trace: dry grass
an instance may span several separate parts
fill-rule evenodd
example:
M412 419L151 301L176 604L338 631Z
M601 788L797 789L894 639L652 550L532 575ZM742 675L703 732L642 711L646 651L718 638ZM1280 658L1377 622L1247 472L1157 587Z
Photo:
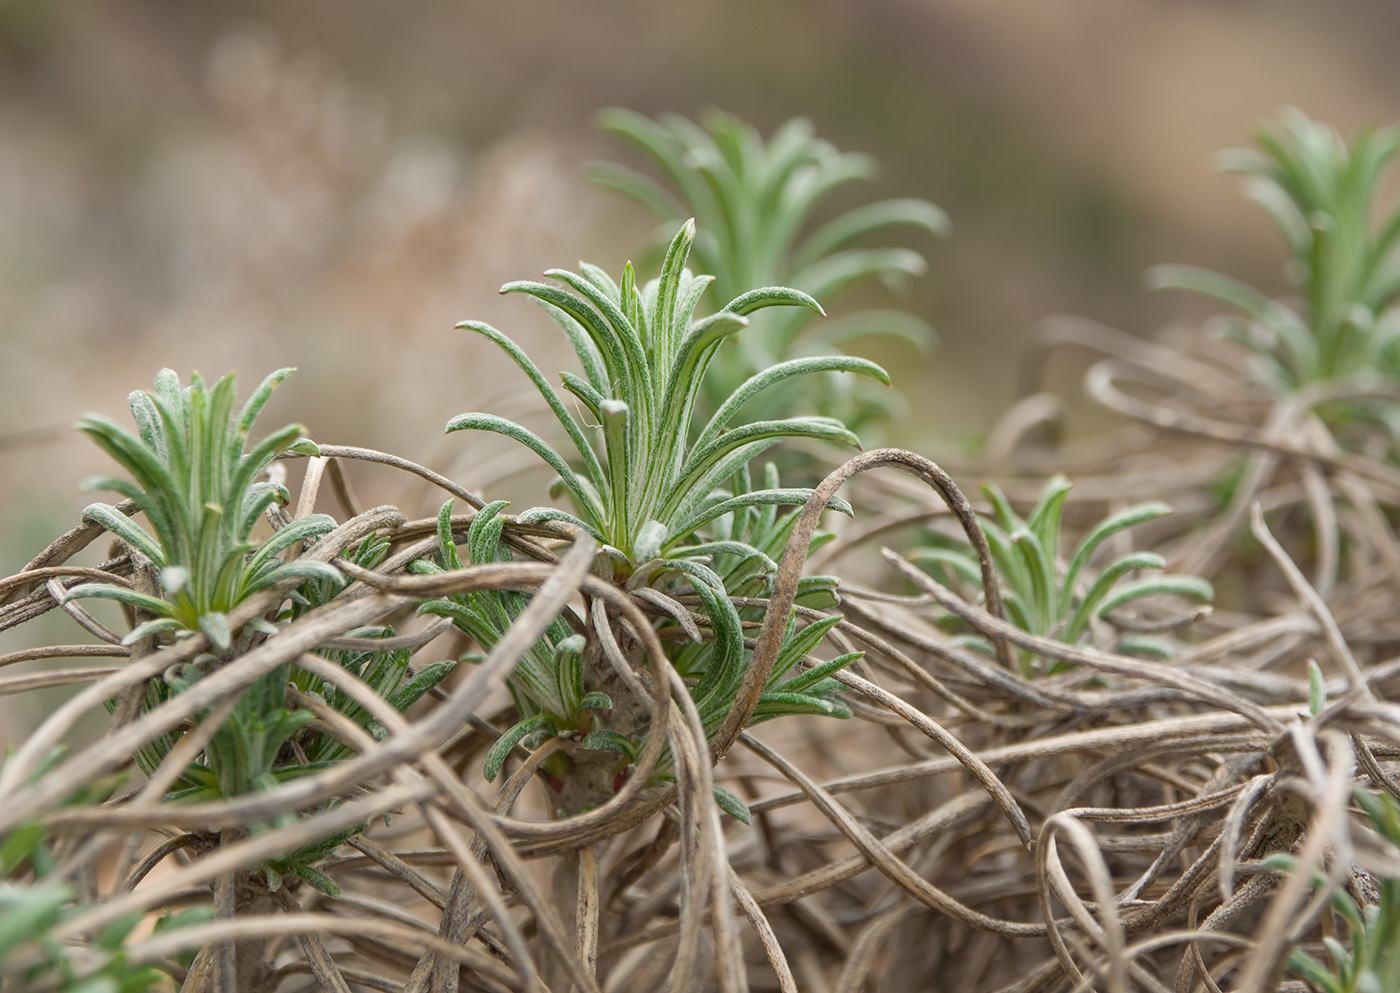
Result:
M119 639L72 603L63 607L100 642L0 656L0 694L86 681L9 759L0 782L0 834L37 819L50 831L60 876L82 894L84 908L55 932L79 947L123 916L212 901L218 915L207 923L132 939L131 960L159 964L186 990L813 990L1269 990L1284 982L1287 951L1333 931L1325 891L1344 887L1366 903L1378 846L1349 808L1353 785L1397 791L1400 710L1385 700L1400 678L1393 605L1400 590L1400 549L1390 523L1400 503L1400 473L1380 459L1341 449L1313 409L1351 387L1275 402L1204 344L1193 354L1066 323L1046 331L1045 347L1087 347L1106 355L1088 374L1089 393L1136 425L1090 442L1046 448L1028 440L1059 408L1034 395L1007 415L984 465L957 467L959 477L994 476L1018 504L1033 500L1042 471L1077 476L1066 519L1083 524L1135 498L1167 499L1178 513L1136 533L1177 567L1215 579L1218 610L1189 629L1190 647L1161 663L1031 637L1000 619L994 588L983 607L960 598L889 550L877 574L875 548L944 521L979 537L966 499L942 469L906 451L868 451L833 471L809 504L784 558L735 713L710 743L659 638L676 631L656 605L590 575L594 542L547 525L507 526L519 561L414 577L403 567L433 546L435 520L357 506L340 466L359 459L414 474L478 508L478 498L428 469L361 449L324 447L296 506L337 505L342 525L306 553L325 562L374 531L393 540L388 558L333 599L156 708L141 712L145 682L202 650L199 636L146 654L110 643ZM493 793L480 774L484 751L513 718L502 680L547 623L568 606L649 716L650 746L613 800L568 818L554 818L541 765L557 744L517 755ZM285 662L304 667L344 690L385 726L380 740L309 695L296 700L355 757L265 793L177 806L160 798L244 688ZM811 567L884 577L883 591L847 584L832 647L867 652L842 678L857 724L798 718L742 732L774 658L821 505L841 487L862 513ZM504 588L533 592L531 605L489 654L404 718L352 674L312 652L364 625L394 621L420 662L460 654L459 636L404 620L419 597ZM103 533L87 524L65 535L0 588L0 630L56 609L64 588L96 578L131 578L132 560L120 549L97 570L65 563ZM362 823L368 825L319 867L341 886L336 898L293 883L271 893L258 866L277 854ZM1071 664L1060 674L1027 681L1012 668L956 648L930 620L950 611L997 644ZM132 753L168 730L181 736L162 768L99 805L66 804L75 791L132 768ZM106 701L116 700L107 733L32 780L47 753ZM121 657L121 665L4 675L12 662ZM711 795L716 781L749 801L752 826L721 817ZM1316 657L1327 677L1327 707L1310 718L1304 660ZM234 625L276 606L288 589L266 590L241 606ZM675 786L644 786L666 743L675 759ZM1234 458L1244 460L1238 483L1222 502L1209 489ZM1189 618L1144 611L1131 623L1170 630ZM1277 852L1295 853L1298 868L1283 874L1260 864ZM175 957L199 950L188 971Z

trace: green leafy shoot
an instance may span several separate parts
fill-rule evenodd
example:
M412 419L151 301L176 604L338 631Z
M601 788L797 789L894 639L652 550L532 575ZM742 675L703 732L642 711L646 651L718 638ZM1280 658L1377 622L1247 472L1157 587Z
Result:
M712 111L700 124L673 114L654 120L628 110L608 109L599 115L600 128L643 152L665 182L613 163L595 163L587 170L590 181L628 197L658 215L667 233L689 216L700 224L695 249L701 268L714 275L720 299L733 299L754 286L785 285L798 288L829 307L847 292L876 279L892 286L926 271L923 255L906 247L867 247L871 238L901 227L943 235L951 228L945 212L921 199L893 199L862 205L814 227L811 221L832 195L853 182L872 178L878 167L869 156L842 152L816 136L811 122L801 118L787 121L767 141L751 126L732 115ZM717 355L715 374L702 391L707 409L717 409L742 381L780 361L871 335L894 335L927 349L935 340L931 327L911 314L893 310L871 310L845 314L807 335L812 313L794 310L758 315L754 330ZM864 416L888 409L866 391L853 398L844 384L829 376L815 409L826 414L852 407ZM756 400L754 410L790 409L799 398L793 383Z
M606 694L586 690L581 654L586 640L562 618L555 618L535 645L521 657L508 683L520 719L492 747L486 761L486 778L493 781L512 749L523 741L539 741L549 736L589 734L595 727L593 710L613 706ZM528 603L527 595L511 591L486 590L423 601L417 613L445 617L489 652ZM501 539L505 521L499 515L507 503L499 500L479 510L467 533L469 562L476 565L510 561L510 551ZM412 572L428 575L463 568L451 529L451 500L440 511L438 562L419 559L409 565Z
M315 448L298 424L281 428L249 448L249 436L256 419L277 384L293 370L283 369L270 374L236 413L235 378L231 373L209 388L198 375L182 389L175 373L167 368L157 376L155 392L136 391L128 399L139 433L134 434L99 414L86 417L77 425L130 474L133 480L106 478L87 479L85 489L114 491L134 501L152 528L149 533L108 503L94 503L82 515L113 533L158 571L161 597L109 584L84 584L69 591L68 598L99 597L118 601L154 617L136 626L124 639L127 644L158 633L203 632L220 652L229 650L235 632L229 630L227 614L250 594L288 578L341 580L340 573L328 564L292 559L300 543L317 538L336 527L329 515L311 515L295 521L258 545L251 540L252 531L268 506L287 502L288 492L276 483L254 480L279 453L291 449L315 455Z
M744 624L761 620L762 607L736 607L731 597L762 597L771 595L773 560L785 547L799 512L794 510L779 516L775 505L739 504L716 521L717 540L704 547L710 563L689 559L667 562L651 573L635 572L627 584L632 590L650 589L678 616L679 638L666 638L669 656L689 685L707 733L716 732L731 707L753 653L744 643ZM570 739L581 749L616 756L607 766L613 790L620 787L647 740L632 711L615 710L605 666L597 664L595 649L561 617L522 658L507 682L519 718L488 751L484 774L493 780L516 745L532 749L551 737ZM820 643L837 619L809 624L799 630L794 618L753 718L753 724L790 713L848 717L851 711L837 698L842 686L832 675L861 656L852 652L802 669L799 665ZM510 591L482 591L423 601L418 613L449 617L482 648L489 650L528 603L526 595ZM495 502L480 510L469 526L466 545L471 563L509 561L510 551L502 540L504 502ZM440 511L438 562L417 560L409 570L423 575L463 567L451 529L451 502ZM835 577L804 577L798 603L826 608L837 603ZM685 602L693 601L710 622L711 636L697 641L681 621ZM562 779L570 774L571 763L561 760L546 763L546 772ZM666 781L673 761L668 752L658 764L653 781ZM739 495L749 491L747 471L735 479ZM779 489L775 468L767 467L767 489ZM813 543L818 548L829 535Z
M702 613L711 618L711 637L696 643L677 640L671 657L681 675L695 681L691 689L707 733L716 732L731 708L753 653L744 643L744 625L762 621L763 607L735 607L731 598L766 598L772 594L776 559L781 557L801 510L797 508L780 515L776 506L741 506L716 521L711 568L727 597L712 596L713 588L695 587ZM860 652L847 654L798 673L794 667L821 643L838 618L809 623L799 630L795 613L790 619L783 644L752 719L752 724L787 714L807 713L846 718L851 712L836 697L842 685L830 676L859 657ZM811 576L800 580L798 603L818 610L838 604L836 576ZM779 489L778 470L770 463L764 469L764 489ZM752 489L747 467L736 476L735 491L741 494ZM835 536L825 533L811 543L809 554Z
M143 993L156 988L169 977L148 966L133 966L127 962L123 941L140 920L141 914L128 915L104 931L84 950L81 972L71 956L72 949L51 934L60 923L78 912L72 887L52 882L20 887L0 882L0 980L9 988L8 978L20 984L44 981L44 988L63 993Z
M1388 204L1376 219L1376 194L1400 145L1400 130L1362 131L1349 145L1335 130L1290 108L1279 123L1267 125L1255 134L1259 152L1235 151L1222 155L1222 168L1246 176L1245 194L1265 208L1281 232L1289 251L1288 272L1300 291L1297 301L1282 301L1228 276L1190 266L1159 266L1148 273L1155 287L1188 290L1225 303L1238 314L1222 320L1223 330L1255 354L1262 378L1280 393L1330 379L1365 375L1394 379L1400 376L1400 266L1400 205Z
M444 660L423 665L416 669L411 664L411 649L403 648L380 651L347 649L322 649L318 652L367 684L401 714L450 675L457 665L456 660ZM331 707L360 725L374 738L382 739L387 732L384 726L342 690L301 668L293 666L290 678L296 688L321 699ZM340 590L340 583L314 577L293 594L286 618L293 619L330 601ZM342 760L351 756L353 749L328 734L314 732L301 736L298 741L309 761L316 764ZM346 558L363 569L374 569L385 559L389 544L386 538L372 534L347 553ZM366 639L394 638L395 629L385 626L374 626L347 631L347 637Z
M214 732L199 761L186 768L181 776L192 787L172 792L171 799L192 801L228 798L270 788L283 779L306 774L310 767L283 757L283 746L314 718L310 711L289 709L285 700L290 668L284 664L257 680L239 699L230 717ZM165 681L173 691L180 692L203 678L204 672L198 665L187 665L166 674Z
M1110 515L1089 531L1073 549L1066 565L1060 558L1062 512L1072 483L1061 475L1048 481L1028 519L1021 519L995 485L983 487L994 508L994 520L981 519L1000 583L1008 619L1023 631L1075 645L1088 640L1093 622L1146 597L1168 594L1205 604L1213 598L1212 584L1200 577L1169 574L1130 579L1135 573L1163 570L1166 561L1153 552L1136 552L1117 557L1096 572L1089 565L1098 548L1114 535L1171 512L1164 503L1147 503L1129 507ZM964 545L923 548L910 557L930 572L960 589L981 588L981 571L974 553ZM1119 637L1115 646L1118 651L1161 657L1171 653L1163 641L1139 636ZM1018 656L1022 674L1028 678L1043 670L1043 662L1027 651ZM964 634L958 642L994 656L991 644L979 637Z
M1287 960L1290 971L1321 993L1400 993L1400 876L1380 873L1378 902L1360 905L1343 889L1334 891L1330 906L1345 933L1346 942L1330 935L1322 939L1331 966L1301 947L1292 949ZM1352 795L1371 822L1392 867L1400 863L1400 807L1390 795L1355 787ZM1263 860L1266 867L1287 873L1298 865L1295 856L1279 852Z
M9 834L0 845L0 858L6 877L19 864L31 867L38 878L27 884L0 880L0 984L6 989L32 983L43 983L43 988L61 993L145 993L159 987L167 978L162 972L147 966L134 966L127 961L124 942L141 919L140 912L120 918L89 942L75 962L72 947L57 939L52 932L66 921L92 908L79 902L77 893L71 886L44 878L54 866L47 852L46 831L37 824L29 824ZM197 914L204 920L212 916L212 908L194 908L166 924L163 930L191 923Z
M712 731L731 707L751 655L744 644L743 619L733 597L766 595L779 556L797 516L791 511L779 518L777 508L804 505L813 490L782 486L772 471L761 488L752 487L747 468L753 459L788 438L810 438L858 445L855 435L834 418L811 416L733 423L748 400L782 382L817 372L853 372L888 383L888 375L871 361L845 356L815 356L778 363L741 383L701 425L693 416L707 369L722 341L748 326L747 314L769 307L820 308L809 295L783 286L744 291L711 317L695 320L694 311L712 277L692 275L686 267L697 232L688 220L670 243L658 278L639 288L630 263L617 283L596 267L584 265L581 275L554 269L546 275L568 288L539 283L508 283L502 291L527 293L542 304L570 339L584 376L562 373L563 385L587 417L577 419L527 356L507 337L486 324L464 322L505 350L542 394L572 444L576 457L569 461L539 435L493 414L471 413L452 418L447 430L489 430L514 438L535 452L559 476L552 492L568 494L574 512L538 507L519 515L518 521L561 520L588 532L605 545L598 568L674 616L682 635L670 649ZM546 763L545 770L566 786L569 775L587 775L594 784L578 803L597 803L621 785L644 744L645 727L627 707L614 712L597 648L561 620L524 658L509 681L519 717L488 754L486 774L493 778L517 743L527 748L556 735L569 744ZM754 717L758 721L785 713L848 714L834 696L839 688L826 669L813 678L790 671L811 647L788 651ZM447 616L488 650L524 606L524 597L507 591L431 600L420 609ZM510 554L500 541L502 504L493 504L476 515L466 538L472 563L498 561ZM416 562L419 572L460 567L447 506L439 518L439 562ZM833 604L835 580L816 577L802 582L803 603ZM693 596L712 633L704 637L676 597ZM827 507L851 513L845 501L833 497ZM580 752L605 753L606 764Z
M271 790L281 783L320 772L344 757L346 751L327 746L328 738L307 729L314 718L312 711L288 707L287 686L315 678L284 663L256 681L239 698L227 720L213 733L198 760L188 765L167 797L171 802L211 801ZM295 876L324 893L338 895L338 886L312 864L326 858L347 838L366 829L360 825L268 861L263 866L269 887L276 891L283 877ZM181 692L205 676L201 664L213 660L207 654L194 663L166 672L164 682L172 692ZM400 710L407 709L414 686L401 685L407 660L397 669L387 667L394 675L375 689L398 688L386 698ZM347 707L348 715L364 726L372 724L365 713ZM248 827L255 834L271 825L254 823ZM330 693L332 707L340 701ZM199 719L209 719L207 710Z
M841 618L835 615L799 626L795 613L790 617L779 652L748 726L789 715L807 715L847 719L852 713L840 697L845 686L834 675L864 656L861 652L840 653L826 660L813 655ZM714 736L733 707L738 690L752 660L752 650L745 645L742 628L732 625L732 617L710 605L712 622L711 637L697 644L686 644L675 653L675 665L687 681L708 738ZM715 797L723 810L747 824L748 810L739 798L717 788ZM671 781L672 757L668 750L651 778L653 783ZM619 750L635 757L645 745L646 734L620 740ZM835 584L831 577L814 577L818 584L811 591L830 598ZM757 623L763 612L755 608L740 609L741 621Z
M867 360L844 356L818 356L782 362L742 382L703 425L692 423L696 403L709 363L724 340L746 328L749 314L767 307L803 307L819 314L821 307L806 293L778 286L746 291L710 317L696 320L693 312L710 279L685 269L696 234L695 224L688 220L672 240L659 278L639 288L629 263L619 284L595 267L584 265L582 275L555 269L545 274L568 288L533 282L508 283L501 292L527 294L544 304L568 336L586 376L562 373L563 385L587 414L581 422L529 358L509 338L488 325L472 321L458 325L484 335L508 353L544 397L577 453L572 463L537 434L513 422L484 412L454 416L446 430L484 430L505 434L531 449L558 474L556 489L568 494L574 513L548 507L525 511L520 520L563 520L584 529L614 551L626 574L650 561L685 558L698 533L718 517L744 506L805 503L810 489L762 490L725 498L716 489L756 456L786 439L810 438L857 446L857 437L836 419L821 416L789 417L735 424L736 415L749 398L784 380L823 371L851 372L889 383L885 371Z
M323 872L315 867L315 863L329 859L338 847L350 838L365 831L368 827L368 822L361 822L321 840L311 843L289 854L272 859L263 864L264 875L270 891L277 892L286 877L296 877L320 892L333 897L340 895L340 886Z

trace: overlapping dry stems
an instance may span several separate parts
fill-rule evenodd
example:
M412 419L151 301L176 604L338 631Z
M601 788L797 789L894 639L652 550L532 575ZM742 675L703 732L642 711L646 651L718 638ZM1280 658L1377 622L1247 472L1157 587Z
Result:
M1391 764L1400 753L1400 710L1383 701L1400 668L1386 656L1397 551L1382 514L1395 498L1386 468L1319 451L1292 410L1293 431L1201 428L1190 416L1151 414L1152 424L1269 454L1267 468L1245 476L1252 499L1287 485L1288 472L1319 474L1269 504L1287 542L1295 539L1300 508L1337 507L1316 538L1347 543L1348 570L1315 590L1255 517L1282 573L1255 563L1257 614L1205 621L1212 635L1168 663L1150 663L1030 636L960 597L887 551L886 556L923 595L903 598L848 588L834 637L867 651L862 669L841 677L873 729L811 755L794 733L739 734L775 650L821 506L853 474L893 464L934 485L971 536L971 510L949 477L927 460L891 449L862 454L837 470L810 501L778 575L753 662L733 718L709 744L656 635L675 608L590 576L591 539L544 524L506 530L537 563L473 566L435 577L401 572L432 526L383 507L353 517L307 552L326 561L374 530L394 542L383 567L347 570L356 581L333 600L140 717L118 706L111 730L31 781L39 760L89 712L203 649L199 635L112 668L9 677L7 693L78 678L94 681L50 716L5 766L0 828L42 821L70 878L89 878L96 899L58 932L79 944L122 916L208 900L211 886L235 885L239 913L135 942L131 959L160 963L189 989L216 989L254 974L239 971L250 947L266 962L259 988L276 989L302 975L323 989L646 989L663 980L673 989L908 989L931 983L975 990L1273 988L1289 946L1308 939L1325 903L1310 881L1321 870L1334 886L1354 886L1347 801L1353 781L1393 790ZM652 733L634 774L603 807L555 820L529 785L548 752L535 752L487 803L473 770L501 716L499 686L518 656L570 602L581 602L621 679L645 699ZM289 660L343 689L386 727L378 741L304 700L357 753L349 760L264 793L176 807L158 800L170 778L201 746L240 689ZM312 654L424 597L473 589L528 589L533 603L480 665L407 720L341 667ZM98 570L64 563L95 534L80 527L0 586L6 628L51 609L68 584L130 577L130 559L120 555ZM324 868L341 886L340 897L284 888L271 898L258 870L265 860L341 829L365 825ZM919 615L937 604L992 639L1074 665L1067 673L1035 681L953 647ZM170 729L184 736L152 783L97 807L64 805L77 791L129 766L135 749ZM910 490L870 491L889 510L825 554L846 558L940 512ZM1328 662L1330 707L1315 720L1300 721L1308 692L1296 663L1318 651ZM344 478L339 459L377 460L445 485L434 473L376 453L329 447L307 483ZM712 776L743 788L754 826L721 825L708 788ZM2 663L127 653L118 645L15 652ZM667 745L677 757L674 788L646 787L646 773ZM1258 867L1265 855L1297 850L1299 868L1282 879ZM395 643L430 658L443 635L441 624ZM248 618L264 613L287 593L278 588L242 606ZM707 618L692 614L684 628L707 638ZM1228 507L1210 530L1239 527ZM188 973L173 957L200 948ZM746 748L713 768L734 740ZM1199 539L1179 531L1183 555Z
M303 571L235 603L132 643L69 598L76 586L102 583L128 605L153 582L132 530L95 566L73 558L105 532L91 521L71 530L0 586L0 631L61 608L96 644L48 646L0 655L0 697L78 684L0 768L0 840L43 835L46 867L1 852L12 881L70 886L47 939L66 946L78 982L112 965L104 934L139 922L124 946L127 965L154 964L184 991L535 991L610 993L957 989L988 993L1269 991L1289 982L1290 953L1338 933L1328 902L1344 890L1361 906L1376 902L1372 870L1400 878L1400 863L1352 809L1357 787L1398 796L1400 637L1393 606L1400 593L1400 474L1383 431L1339 441L1326 414L1338 404L1397 400L1396 388L1363 375L1264 390L1209 341L1180 349L1063 319L1045 327L1028 366L1065 347L1093 352L1085 390L1131 426L1088 441L1036 443L1069 409L1030 380L967 477L993 476L1017 508L1035 503L1045 475L1073 472L1064 526L1078 532L1138 499L1170 501L1106 543L1215 583L1217 608L1123 599L1085 624L1176 639L1174 656L1148 660L1013 623L986 531L952 474L915 453L882 447L836 466L814 490L738 490L731 509L805 500L772 578L728 599L711 585L647 587L648 564L753 550L737 539L676 548L700 526L630 514L629 484L670 476L687 428L641 432L672 454L624 473L628 418L656 399L618 379L615 397L578 380L569 389L613 426L601 461L551 387L541 393L597 477L585 482L555 457L589 520L547 510L503 520L510 561L459 563L456 550L501 508L431 468L371 449L325 445L309 458L292 515L270 508L273 528L295 527L332 502L341 513L301 551ZM254 688L281 671L316 680L287 686L285 700L341 757L312 763L296 736L275 739L293 774L215 799L168 796ZM534 739L507 682L560 618L608 703L590 708L630 715L625 732L571 715ZM407 712L325 652L404 652L416 670L471 649L450 614L466 595L505 591L526 596L498 637ZM790 672L830 664L849 723L796 719L753 728L796 620L823 636ZM411 521L399 507L361 509L346 464L400 471L472 508ZM748 657L723 716L703 716L672 647L725 640ZM970 545L978 591L950 588L902 553L929 532ZM591 729L628 751L575 803L555 771L582 752L624 754L577 740ZM799 602L803 574L835 566L880 578L842 585L842 602L825 612ZM656 356L642 349L643 299L628 268L619 294L640 381ZM0 989L41 993L74 979L3 959ZM863 514L813 559L815 529L841 490ZM300 613L278 609L331 563L349 582ZM544 440L493 415L467 414L453 425L502 431L549 455ZM685 224L666 266L674 295L694 227ZM162 911L212 907L203 921L155 929ZM607 283L592 270L569 283L603 307ZM137 509L130 500L103 511L114 534ZM951 623L985 640L985 656L945 632ZM817 417L794 436L850 434ZM759 304L738 289L731 331ZM388 542L380 558L351 561L373 538ZM155 741L169 741L157 763L136 760ZM815 713L816 697L787 702L789 713ZM572 307L542 284L511 284ZM84 728L106 711L107 729L94 741ZM727 415L762 387L747 382ZM121 659L72 669L63 659ZM429 599L442 617L412 616Z

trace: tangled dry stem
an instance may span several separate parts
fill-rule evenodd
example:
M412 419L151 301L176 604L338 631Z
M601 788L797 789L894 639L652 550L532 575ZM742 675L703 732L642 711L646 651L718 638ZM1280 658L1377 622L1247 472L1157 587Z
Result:
M336 597L155 708L139 712L146 682L208 648L201 635L144 653L108 643L35 648L0 657L0 667L76 658L126 658L120 666L29 671L0 678L0 694L86 681L17 748L0 777L0 833L35 820L50 830L62 874L91 897L57 932L79 949L117 919L213 900L215 920L136 940L130 958L159 965L187 990L602 991L962 989L991 991L1276 989L1290 948L1316 940L1330 888L1366 895L1369 878L1354 857L1366 833L1347 806L1355 783L1396 793L1400 709L1386 700L1400 675L1392 604L1400 590L1400 550L1386 515L1400 505L1400 474L1376 459L1340 450L1313 411L1320 402L1377 390L1369 383L1268 403L1216 363L1096 328L1058 323L1042 342L1108 353L1087 377L1090 395L1147 429L1061 452L1082 474L1066 514L1082 522L1143 490L1177 505L1179 513L1140 532L1153 546L1231 590L1229 612L1124 617L1124 626L1201 633L1170 662L1152 662L1029 635L1007 622L974 510L947 472L925 458L891 448L861 454L833 471L804 508L768 598L742 601L766 611L735 708L711 740L661 638L711 636L693 599L627 592L591 574L594 542L556 525L507 526L521 561L414 577L404 567L430 547L435 525L384 506L361 512L340 463L356 459L410 472L478 508L481 499L427 468L363 448L323 447L296 507L310 514L324 479L349 519L305 553L326 562L373 532L391 539L390 556L375 570L344 566L354 581ZM555 817L543 767L556 743L518 756L493 797L479 771L484 752L513 715L502 684L521 655L570 606L647 717L647 747L611 801L569 817ZM975 544L984 574L983 603L970 602L885 548L889 577L915 596L845 586L832 648L867 653L842 679L858 725L800 719L746 730L774 662L823 505L848 484L865 514L817 563L849 562L912 529L952 522ZM291 662L340 689L383 725L378 739L307 694L291 697L354 756L263 793L177 806L162 797L254 680ZM486 658L406 717L316 649L364 647L349 632L399 617L422 597L503 588L531 593L532 601ZM65 589L83 581L132 582L130 553L88 568L68 562L101 532L83 524L0 584L0 630L55 610ZM357 825L360 829L321 867L342 889L335 898L289 882L272 893L261 869L269 859ZM996 435L995 464L1034 471L1054 458L1026 438L1061 410L1041 403L1014 412ZM957 648L929 620L946 611L997 645L998 661ZM440 622L394 640L421 661L460 650ZM79 723L115 700L108 731L34 776L53 746L79 741ZM135 774L131 755L167 731L181 737L149 782ZM1241 481L1223 507L1202 496L1202 482L1242 451ZM67 804L77 792L119 772L137 785L100 805ZM1324 660L1329 706L1309 719L1303 660ZM1029 681L1010 663L1013 648L1067 664L1061 673ZM718 781L749 801L752 826L721 818L712 794ZM256 594L230 619L236 626L277 608L287 587ZM1283 875L1260 866L1274 852L1294 853L1298 868ZM90 616L73 615L100 642L120 640ZM675 783L647 785L668 749ZM1028 477L1002 479L1014 500L1034 495ZM1268 555L1239 554L1250 531ZM913 480L861 476L891 466Z

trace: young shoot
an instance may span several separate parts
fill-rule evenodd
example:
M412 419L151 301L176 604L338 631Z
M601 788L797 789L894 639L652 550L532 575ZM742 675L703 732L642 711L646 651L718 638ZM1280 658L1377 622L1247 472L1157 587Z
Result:
M1133 552L1115 558L1096 571L1090 564L1096 550L1112 536L1169 513L1171 508L1160 502L1138 504L1113 513L1091 529L1071 551L1067 564L1060 558L1062 514L1072 483L1059 475L1048 481L1028 519L1017 515L999 488L991 484L983 487L994 508L994 520L981 520L995 566L1008 619L1025 632L1075 645L1089 640L1094 622L1113 620L1114 613L1146 597L1167 594L1206 604L1214 597L1211 583L1197 576L1157 574L1131 580L1132 575L1143 572L1160 573L1166 561L1154 552ZM912 560L964 588L981 587L981 571L975 554L965 546L929 547L910 555ZM1130 634L1118 637L1114 646L1119 651L1164 658L1171 648L1159 639ZM1018 655L1022 674L1029 678L1044 671L1044 662L1025 650ZM959 642L994 657L991 644L978 636L962 635Z
M100 525L122 540L137 558L150 564L159 579L158 596L112 584L88 583L69 590L67 598L97 597L118 601L154 617L136 626L123 640L128 645L155 634L203 632L219 652L229 650L235 632L230 630L227 614L251 594L289 578L343 580L339 571L327 564L294 558L301 542L316 539L337 526L330 516L315 513L293 522L259 544L250 538L266 508L289 501L284 486L256 478L279 453L289 450L315 455L316 449L299 424L283 427L249 448L251 429L275 387L294 370L287 368L271 373L238 411L234 412L236 377L230 373L209 388L198 374L183 389L172 369L161 370L153 392L135 391L128 398L138 435L99 415L88 415L77 425L130 474L131 480L101 477L84 481L84 489L113 491L133 501L151 528L147 531L109 503L95 503L83 510L84 519Z
M710 364L721 343L748 327L748 315L768 307L802 308L821 314L821 308L807 293L782 286L744 291L711 316L696 320L694 312L712 277L694 275L685 267L697 234L694 221L687 221L671 241L659 277L640 287L630 263L617 283L596 266L582 265L582 274L554 269L545 274L565 287L535 282L508 282L501 292L526 294L541 302L568 336L585 375L561 373L564 387L582 406L597 427L585 427L525 353L506 336L487 324L470 321L458 325L490 338L516 362L544 397L577 455L571 462L539 435L512 421L486 413L463 413L448 422L447 431L486 430L512 437L539 455L559 476L554 489L568 494L574 512L551 508L527 509L520 520L562 520L590 532L617 558L626 576L649 563L694 558L688 546L700 543L699 533L715 519L746 506L804 503L811 490L773 488L727 497L717 489L751 460L784 440L808 437L858 447L857 437L837 419L820 416L791 416L744 422L737 416L750 398L786 380L819 372L851 372L889 384L888 373L870 361L849 356L815 356L778 363L741 382L704 423L695 423L696 402Z

